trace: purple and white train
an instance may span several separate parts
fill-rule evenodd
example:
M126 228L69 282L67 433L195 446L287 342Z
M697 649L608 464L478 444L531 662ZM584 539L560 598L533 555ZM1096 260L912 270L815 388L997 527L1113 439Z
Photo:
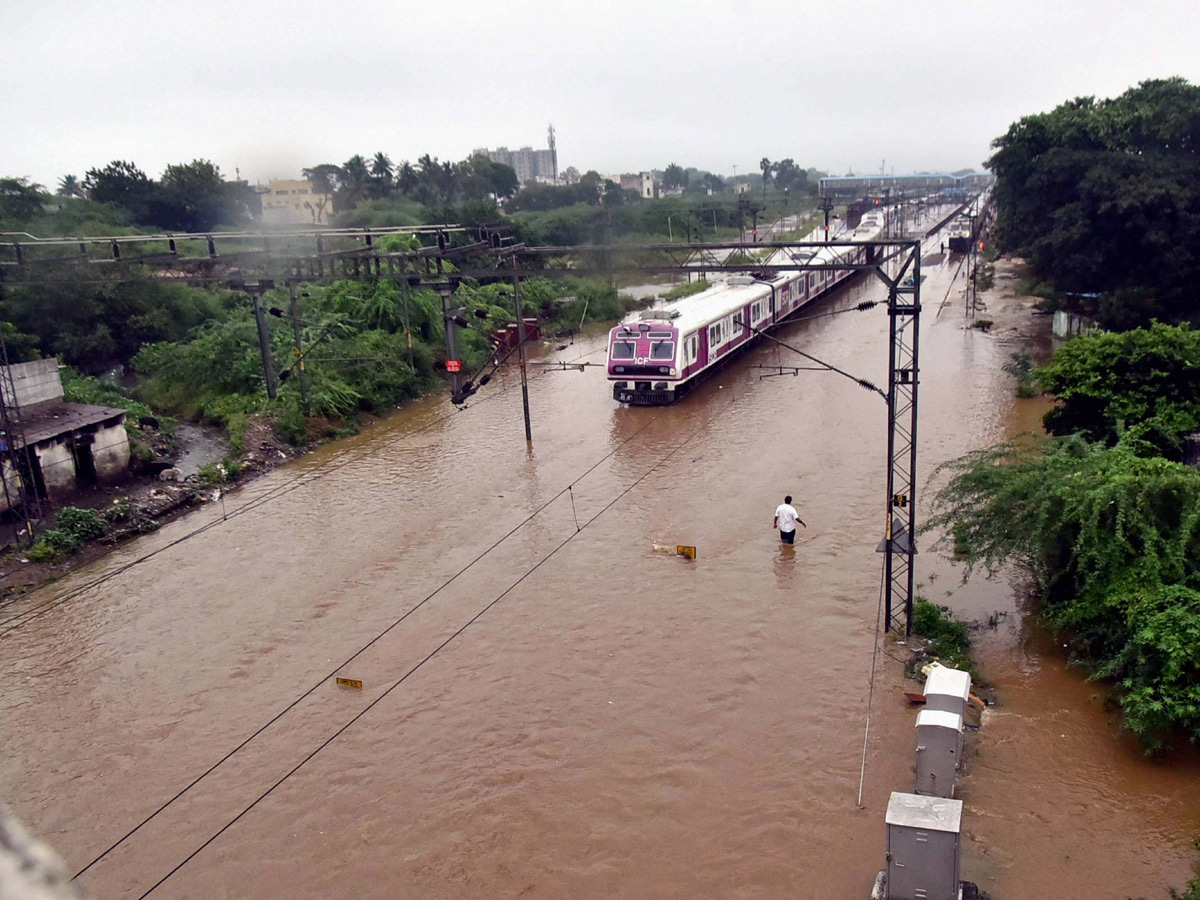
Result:
M699 380L759 336L749 326L766 332L853 275L853 270L803 272L776 272L768 276L738 275L699 294L642 312L638 321L627 322L612 328L609 339L608 374L616 401L634 405L668 405L681 397ZM807 259L797 257L798 265L870 261L871 248L839 247L814 250ZM867 241L879 239L884 230L884 210L870 210L849 239Z

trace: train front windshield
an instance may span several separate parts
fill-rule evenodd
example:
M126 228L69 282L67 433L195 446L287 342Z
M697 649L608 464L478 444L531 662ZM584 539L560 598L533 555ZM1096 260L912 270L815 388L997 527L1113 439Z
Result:
M674 357L674 342L670 341L658 341L651 344L651 350L650 357L654 360L672 360Z
M635 358L635 344L631 341L614 341L611 346L611 358L614 360L631 360Z

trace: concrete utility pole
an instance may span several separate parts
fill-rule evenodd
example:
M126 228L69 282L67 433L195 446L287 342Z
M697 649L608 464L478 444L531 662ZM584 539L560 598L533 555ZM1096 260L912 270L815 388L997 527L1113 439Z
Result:
M256 322L268 396L271 400L277 398L277 380L264 313L261 297L262 284L250 292L254 314Z
M515 312L517 319L518 341L518 352L523 408L525 433L527 444L532 442L529 402L525 348L525 341L526 337L519 277L515 253L511 258Z
M442 299L443 318L445 325L447 352L446 369L451 378L452 398L456 399L460 396L461 378L461 360L458 354L456 343L457 320L461 318L462 310L451 308L451 301L456 285L443 283L437 287Z
M298 309L295 284L289 281L289 309L293 331L294 345L297 357L296 364L304 413L307 417L310 413L307 380L305 369L305 362L301 339L301 326Z

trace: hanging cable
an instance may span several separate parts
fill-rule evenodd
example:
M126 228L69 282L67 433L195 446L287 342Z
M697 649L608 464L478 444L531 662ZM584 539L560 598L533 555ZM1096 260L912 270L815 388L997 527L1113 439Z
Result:
M565 488L559 491L506 533L356 651L335 666L279 712L223 756L80 870L72 877L77 878L86 872L223 764L343 669L390 632L543 511L564 493L572 492L573 484L583 480L602 464L657 421L657 417L650 419L640 428L612 449ZM576 533L582 530L576 517ZM573 493L571 493L573 515L574 511Z
M868 697L868 701L860 770L860 781L858 791L857 808L863 809L862 796L865 777L865 767L871 716L871 712L876 671L876 664L879 650L881 622L884 592L884 580L886 576L886 557L881 564L881 573L877 617L874 634L874 639Z
M375 699L308 754L298 763L257 797L247 806L138 897L143 900L236 823L365 715L477 621L567 545L660 467L672 458L703 430L709 426L717 417L710 417L640 476L622 490L577 531L558 544L500 594L488 603L426 656L403 674Z
M0 638L68 601L163 552L222 523L323 478L362 458L347 453L323 464L314 472L306 472L268 490L264 495L250 500L222 518L199 527L175 540L85 584L70 590L65 594L46 601L0 621ZM400 442L437 426L457 414L460 410L454 410L412 431L408 431L383 443L379 449L384 450ZM506 386L472 405L476 406L500 396L508 391L510 387Z

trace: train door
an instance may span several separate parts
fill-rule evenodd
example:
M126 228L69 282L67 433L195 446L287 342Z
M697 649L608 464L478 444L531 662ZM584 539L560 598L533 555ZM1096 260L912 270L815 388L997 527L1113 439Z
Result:
M710 358L708 335L708 326L700 328L696 335L699 339L697 360L699 364L698 368L703 368L708 365Z

